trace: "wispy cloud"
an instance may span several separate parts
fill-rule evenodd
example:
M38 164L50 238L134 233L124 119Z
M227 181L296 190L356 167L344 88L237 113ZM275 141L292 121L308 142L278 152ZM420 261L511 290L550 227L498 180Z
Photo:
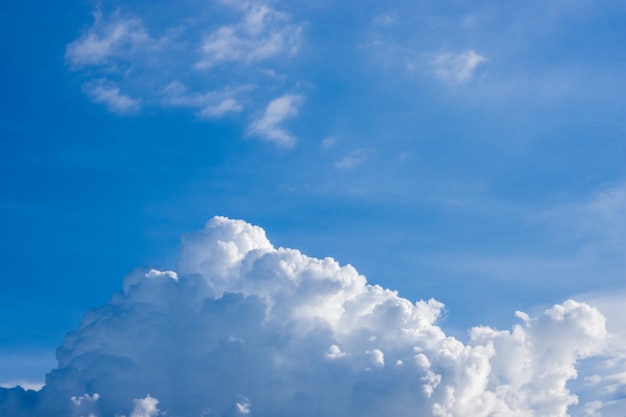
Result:
M178 107L191 109L201 119L215 119L244 112L244 117L257 113L267 102L269 96L277 96L276 88L284 88L285 78L271 68L272 60L293 56L298 52L302 39L303 25L292 22L290 15L260 2L221 1L221 7L229 10L225 13L232 22L215 26L214 21L225 21L213 15L178 21L172 26L149 32L140 16L120 10L108 15L98 10L94 14L94 22L82 35L68 45L65 54L66 66L87 79L82 89L93 102L105 105L108 110L116 114L134 114L146 107ZM293 137L279 125L285 120L297 114L298 96L286 95L281 99L270 103L263 116L252 122L250 131L255 135L284 144L293 143ZM226 65L238 69L235 77L223 71ZM132 95L123 91L133 91Z
M204 118L218 118L228 113L237 113L244 109L242 105L232 98L227 98L220 103L216 105L211 105L207 106L200 111L200 116Z
M381 14L374 17L372 21L373 26L378 27L385 27L390 26L396 23L396 18L390 13L386 13L388 14Z
M450 82L463 83L471 80L478 66L485 62L486 58L472 50L458 53L442 52L435 54L429 61L436 77L444 81Z
M121 17L117 16L111 21L105 21L101 12L97 11L94 14L94 24L79 38L68 45L65 54L66 61L71 68L76 69L87 66L117 66L120 59L136 59L137 54L152 46L156 41L149 36L145 29L141 20L135 17Z
M271 141L283 146L293 146L295 142L294 136L282 126L283 122L298 115L298 109L304 99L302 96L288 94L271 101L267 106L263 114L249 125L248 133L252 135L257 135L266 140Z
M360 148L355 150L354 150L340 160L334 164L335 168L344 170L348 170L352 169L366 161L366 160L374 151L371 149L364 149Z
M249 4L245 6L245 14L243 18L238 24L221 26L207 35L204 39L200 49L203 57L193 66L197 69L208 69L223 62L236 62L249 63L280 55L295 55L299 48L302 29L301 25L290 24L288 15L277 11L265 5Z
M325 151L330 149L335 146L336 142L337 144L337 140L336 138L331 136L326 138L321 141L320 145L321 149Z
M585 199L553 207L543 212L540 219L559 231L558 235L578 242L588 255L594 253L599 256L601 252L614 252L626 247L626 182L603 187Z
M125 94L121 93L120 88L114 84L103 80L100 80L88 83L83 86L83 89L93 102L104 104L110 112L117 114L133 114L138 112L141 108L139 99L134 99Z
M531 237L526 236L532 243L522 250L483 256L451 255L446 258L438 259L439 267L462 271L465 275L470 274L520 288L540 288L549 291L566 286L572 292L588 292L600 286L604 288L622 286L626 264L625 252L626 244L626 183L599 188L596 192L576 200L540 209L526 209L516 214L518 221L535 226L539 231Z
M163 97L162 104L166 106L189 108L197 109L199 118L218 118L230 113L240 113L243 109L243 105L239 102L237 97L254 89L254 86L248 85L244 85L234 88L225 88L220 90L201 92L195 92L191 91L182 83L176 80L170 83L163 91Z

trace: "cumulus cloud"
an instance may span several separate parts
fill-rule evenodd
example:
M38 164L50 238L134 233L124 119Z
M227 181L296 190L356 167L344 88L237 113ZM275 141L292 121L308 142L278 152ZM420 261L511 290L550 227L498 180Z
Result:
M265 140L271 141L283 146L293 146L295 139L292 134L285 129L282 125L284 121L294 117L298 114L298 108L304 99L303 96L287 94L271 101L267 106L263 114L251 123L248 130L248 134L261 136Z
M133 400L134 407L132 413L130 417L153 417L159 415L159 410L157 406L159 402L157 399L148 395L142 399L137 399Z
M460 83L467 82L473 77L474 73L478 66L485 62L486 58L472 50L458 53L444 52L437 53L429 60L436 77L444 81L448 81Z
M434 299L411 302L391 290L371 284L350 265L341 266L331 258L313 259L294 249L274 248L262 229L241 221L216 216L199 232L184 236L176 271L138 270L125 279L122 293L115 293L107 305L88 311L77 329L69 333L57 351L58 367L47 374L46 385L38 393L17 388L0 390L0 414L15 416L108 416L153 417L161 414L184 417L203 416L382 416L415 415L436 417L487 416L565 417L578 398L567 386L577 375L577 365L582 359L600 354L607 340L604 315L590 305L570 300L552 307L536 317L517 312L520 322L507 331L482 326L471 329L467 343L446 334L437 323L444 305ZM603 405L589 401L578 415L594 415Z

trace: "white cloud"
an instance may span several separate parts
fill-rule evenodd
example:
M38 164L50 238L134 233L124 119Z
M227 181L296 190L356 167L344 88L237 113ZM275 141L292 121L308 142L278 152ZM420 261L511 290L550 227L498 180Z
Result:
M383 366L385 365L384 354L381 350L377 349L373 349L372 351L368 351L366 352L370 357L371 363L375 366Z
M208 118L213 119L222 117L230 113L240 113L243 109L243 105L240 104L237 97L254 89L254 86L248 85L242 85L235 88L226 88L219 90L203 92L190 92L188 88L182 83L176 80L172 82L164 88L162 104L166 106L179 107L184 107L198 109L198 116L202 118Z
M593 304L607 319L607 328L610 332L603 354L586 363L584 371L585 376L577 381L573 388L585 391L580 407L582 415L591 417L621 415L626 405L626 325L623 319L626 314L626 307L624 303L626 292L622 290L620 291L587 293L578 295L579 298Z
M140 53L144 48L148 48L156 42L147 33L140 19L133 17L123 17L109 22L105 22L101 13L97 11L94 14L95 22L80 38L67 45L65 57L69 66L75 69L87 66L104 66L108 67L115 66L119 60L133 58L133 55Z
M432 57L429 62L432 67L436 77L444 81L450 81L460 83L468 82L473 77L474 73L478 66L486 61L485 57L477 53L473 50L470 50L460 53L440 52Z
M176 272L152 270L134 273L124 283L124 291L114 295L108 304L86 313L78 329L68 334L57 352L59 367L48 374L45 387L27 402L23 389L0 389L0 408L12 416L127 415L131 417L178 416L281 415L349 417L353 416L418 415L426 417L499 416L503 417L538 416L566 417L571 409L576 417L597 413L599 404L587 401L578 409L571 408L579 398L567 385L577 376L579 361L602 353L608 339L603 315L590 305L570 300L554 306L534 317L518 312L523 321L508 330L478 327L471 329L468 344L448 336L437 324L444 305L434 300L412 302L387 289L371 284L350 265L341 266L331 258L313 259L293 249L274 248L260 227L216 216L201 231L184 237ZM598 374L597 383L604 382L606 375Z
M159 415L159 410L157 406L159 402L157 399L147 395L145 398L133 400L134 408L132 413L130 417L153 417Z
M585 404L585 405L583 417L600 417L603 415L598 411L600 411L604 404L600 401L593 401L591 402Z
M237 413L245 415L250 414L250 403L246 401L241 401L243 402L237 402L236 405Z
M241 111L243 107L235 100L231 98L227 98L217 105L212 106L208 106L202 109L199 116L206 118L215 118L220 117L228 113L237 113Z
M336 344L332 344L329 348L327 352L326 357L330 359L337 359L345 356L345 353L341 352L341 349Z
M294 117L298 114L298 108L304 99L303 96L287 94L271 101L267 106L263 114L249 125L248 133L252 135L257 135L266 140L271 141L283 146L293 146L295 139L282 125L284 121Z
M99 394L97 393L92 394L94 395L85 394L81 396L73 396L72 395L71 400L76 406L80 406L86 403L92 403L96 402L99 398Z
M248 115L257 112L271 94L275 96L277 88L284 88L285 76L278 75L272 64L296 54L301 44L303 25L292 23L290 15L263 4L255 2L226 2L208 14L201 6L192 18L171 22L171 26L151 27L149 31L141 16L120 10L108 15L99 11L94 13L94 22L75 40L66 46L65 59L67 67L86 79L82 90L95 102L105 104L108 110L117 114L131 114L148 107L178 107L191 109L201 119L216 119L250 110ZM278 126L270 127L266 131L257 133L271 140L286 142L291 141L289 134ZM133 91L132 97L120 91ZM252 97L252 89L258 93ZM231 20L229 24L222 23Z
M262 4L244 3L246 5L240 7L245 10L243 19L238 24L221 26L207 35L204 39L200 48L202 57L194 66L197 69L209 69L221 63L228 62L239 62L247 64L277 56L291 56L297 53L300 43L302 26L289 23L289 16Z
M83 85L84 90L93 102L103 104L113 113L120 114L132 114L138 112L141 108L139 99L134 99L125 94L121 93L120 88L114 84L103 80L94 82Z
M335 168L340 169L347 170L352 169L361 164L373 153L373 149L360 149L355 150L351 152L343 158L335 163Z

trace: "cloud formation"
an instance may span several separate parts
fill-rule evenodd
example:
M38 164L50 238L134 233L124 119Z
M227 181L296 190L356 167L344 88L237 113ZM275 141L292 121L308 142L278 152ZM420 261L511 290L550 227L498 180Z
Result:
M176 107L192 109L200 119L216 119L230 115L257 113L277 89L284 88L284 80L271 66L296 55L302 42L303 24L292 23L290 15L259 2L234 2L224 1L215 10L224 9L227 17L223 19L213 13L199 13L198 17L171 22L172 26L163 28L158 32L147 26L139 15L120 10L107 14L99 10L94 13L94 22L75 40L66 46L65 60L67 67L85 78L83 90L93 102L103 104L114 114L130 114L139 112L143 107ZM290 141L290 135L268 119L254 122L259 136L278 142ZM296 97L285 95L285 100ZM294 116L291 112L282 117Z
M352 169L366 161L366 160L374 151L371 149L366 149L361 148L351 151L350 153L334 164L335 168L344 170L348 170Z
M577 376L577 361L600 353L607 340L604 316L591 306L571 300L552 307L536 318L517 312L520 323L505 331L481 326L471 329L467 344L447 335L437 324L444 306L436 300L410 302L393 291L371 284L350 265L342 266L331 258L313 259L293 249L274 248L261 228L236 220L216 216L199 232L184 236L176 271L136 270L125 279L122 292L114 294L109 303L86 313L78 329L69 333L57 351L58 367L47 375L46 384L39 392L0 388L0 414L19 416L108 416L153 417L158 415L187 416L353 416L416 415L437 417L474 416L568 416L568 407L577 403L577 396L568 387L568 382ZM599 410L603 404L589 401L581 410Z
M133 60L146 48L150 49L156 47L157 40L150 37L139 18L127 16L116 16L110 21L106 21L100 11L95 11L93 25L78 38L67 46L65 57L67 64L74 69L100 66L112 71L118 66L121 60Z
M132 114L138 112L140 109L140 101L120 92L120 88L113 84L102 80L98 80L84 85L83 89L92 100L94 102L104 104L110 112L117 114Z
M436 77L444 81L461 83L469 81L473 76L475 71L482 63L486 61L485 57L472 50L458 53L442 52L436 54L429 60Z
M254 86L248 85L244 85L233 88L226 88L219 90L204 92L195 92L189 91L189 88L176 79L164 88L162 94L163 95L162 104L166 106L197 109L197 115L202 118L217 118L222 117L230 113L238 113L243 110L243 106L239 101L239 97L254 89Z
M263 114L251 123L248 130L250 135L256 135L266 140L274 142L280 145L289 147L294 145L295 139L292 134L285 129L282 125L285 121L298 115L298 106L302 103L304 98L298 95L287 94L271 101L267 106Z
M209 69L224 62L239 62L247 64L280 55L292 56L296 54L299 48L302 26L291 24L289 16L262 4L244 3L234 3L244 12L244 17L238 24L221 26L203 38L201 48L202 56L193 67L197 69Z

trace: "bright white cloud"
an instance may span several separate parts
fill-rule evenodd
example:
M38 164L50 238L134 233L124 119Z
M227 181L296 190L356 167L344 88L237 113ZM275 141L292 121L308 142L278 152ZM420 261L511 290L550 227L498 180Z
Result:
M159 415L159 410L157 406L159 402L157 399L147 395L145 398L133 400L134 408L132 413L130 417L153 417Z
M266 140L274 142L282 146L293 146L295 139L292 134L285 129L282 125L285 121L294 117L298 114L298 108L305 99L301 96L288 94L271 101L267 106L263 114L249 125L248 134L259 136Z
M84 85L84 90L94 103L104 104L111 113L122 114L132 114L138 112L141 108L139 99L134 99L125 94L121 93L120 88L114 84L106 81L100 80L99 81L90 83Z
M201 231L184 237L176 271L137 271L126 279L123 292L114 295L108 304L86 313L79 328L69 334L57 352L59 367L48 374L46 384L33 402L23 402L26 393L21 389L0 390L0 407L12 416L125 415L132 417L153 417L162 413L179 416L282 415L346 417L350 416L417 415L428 417L494 416L509 417L566 416L578 397L567 384L575 378L580 360L602 353L608 339L603 315L590 305L569 300L534 317L518 312L521 322L508 331L479 326L472 329L467 344L449 336L437 325L444 304L434 300L411 302L398 296L396 292L371 284L350 265L341 266L331 258L314 259L292 249L274 248L260 227L217 216ZM588 400L575 416L592 415L605 406Z
M444 81L450 81L460 83L467 82L473 77L474 73L478 66L486 61L485 57L477 53L473 50L463 52L459 53L441 52L435 55L429 60L436 77Z

